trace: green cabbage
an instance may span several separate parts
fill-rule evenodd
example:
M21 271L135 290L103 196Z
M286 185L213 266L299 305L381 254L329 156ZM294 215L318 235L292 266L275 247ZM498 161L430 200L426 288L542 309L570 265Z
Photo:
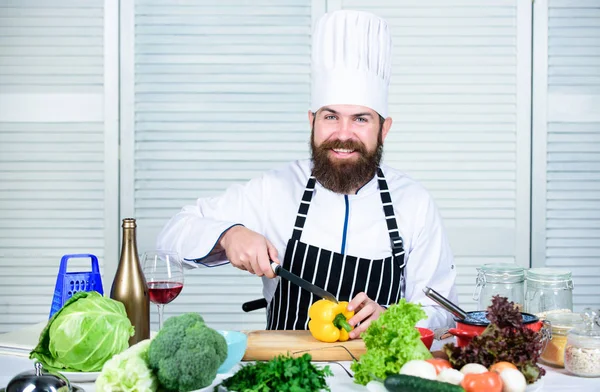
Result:
M72 296L59 311L54 314L40 335L39 343L30 354L30 359L36 359L47 368L62 371L78 371L87 372L100 371L106 361L116 354L120 353L129 347L129 338L134 335L134 328L127 317L124 305L120 302L103 296L96 291L90 292L79 292Z
M102 370L95 383L96 391L101 392L112 392L116 391L129 392L156 392L158 388L158 382L156 377L148 365L148 352L151 341L150 339L146 339L132 346L123 352L114 356L104 364Z

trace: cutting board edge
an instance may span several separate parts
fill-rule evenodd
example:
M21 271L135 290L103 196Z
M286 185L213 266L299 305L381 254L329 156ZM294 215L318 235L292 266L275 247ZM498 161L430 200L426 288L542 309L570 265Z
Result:
M283 355L287 354L293 357L298 357L306 353L310 354L313 361L351 361L355 358L358 359L366 352L366 348L362 339L355 339L343 342L322 342L316 339L306 330L280 330L276 331L264 330L245 330L244 332L248 337L248 345L242 361L259 361L270 360L279 355Z

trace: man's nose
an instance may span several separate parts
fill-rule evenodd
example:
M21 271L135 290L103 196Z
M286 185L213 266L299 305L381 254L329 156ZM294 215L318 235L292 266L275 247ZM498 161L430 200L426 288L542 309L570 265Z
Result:
M340 122L339 121L339 126L337 131L337 135L338 139L342 140L346 140L351 139L353 135L352 128L352 119L342 118Z

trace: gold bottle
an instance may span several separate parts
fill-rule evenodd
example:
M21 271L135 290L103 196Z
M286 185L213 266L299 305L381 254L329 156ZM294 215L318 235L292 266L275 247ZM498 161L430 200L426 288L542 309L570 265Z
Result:
M122 245L119 265L112 285L110 297L124 304L129 320L135 328L135 334L129 340L130 346L135 344L150 337L150 305L148 288L139 259L138 254L136 240L136 220L131 218L125 218L122 223L123 232L122 237Z

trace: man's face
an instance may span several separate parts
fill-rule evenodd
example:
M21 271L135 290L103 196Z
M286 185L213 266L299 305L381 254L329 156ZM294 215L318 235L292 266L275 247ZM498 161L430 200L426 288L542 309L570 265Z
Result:
M311 143L311 149L314 166L313 173L318 181L327 188L335 192L348 194L353 193L371 179L375 173L381 159L383 142L391 126L391 118L381 121L379 115L371 109L362 106L348 105L333 105L322 108L314 115L309 111L309 120L312 126Z

